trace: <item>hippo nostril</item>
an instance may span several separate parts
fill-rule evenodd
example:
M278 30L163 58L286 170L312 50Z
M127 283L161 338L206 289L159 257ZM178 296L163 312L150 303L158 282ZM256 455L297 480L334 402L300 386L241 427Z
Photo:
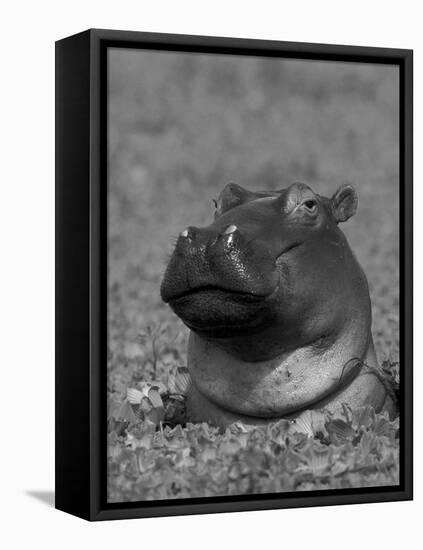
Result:
M189 242L190 242L194 241L197 237L198 236L198 232L196 228L191 226L189 226L179 234L180 238Z
M223 234L225 235L229 235L233 233L237 230L237 226L235 225L229 225L225 230Z

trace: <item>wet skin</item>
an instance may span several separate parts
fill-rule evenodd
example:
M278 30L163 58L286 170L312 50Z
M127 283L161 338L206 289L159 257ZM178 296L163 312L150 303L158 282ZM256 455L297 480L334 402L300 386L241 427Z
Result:
M285 189L272 192L252 192L229 183L218 198L214 222L203 228L189 227L180 234L162 282L161 293L163 299L191 330L188 352L188 366L194 383L187 403L191 420L207 420L222 426L239 419L253 424L298 413L309 407L339 408L344 401L352 406L371 404L378 410L384 407L391 408L384 386L371 369L357 367L358 359L378 370L371 334L371 306L366 278L338 225L346 221L357 211L357 196L352 186L342 186L330 199L316 194L306 184L296 183Z

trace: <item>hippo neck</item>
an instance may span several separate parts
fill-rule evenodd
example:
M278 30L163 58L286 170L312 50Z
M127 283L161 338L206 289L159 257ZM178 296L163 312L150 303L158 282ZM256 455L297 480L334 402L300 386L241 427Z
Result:
M211 338L200 333L193 333L193 339L198 341L197 346L204 346L210 349L220 350L230 361L249 364L255 362L258 369L260 364L281 364L294 362L306 357L310 360L317 361L324 360L326 356L332 356L335 351L342 353L343 358L346 362L352 357L363 358L367 350L371 333L371 316L369 299L361 296L353 296L350 304L346 303L339 313L335 323L332 318L330 323L321 322L321 328L312 330L307 336L307 329L299 332L297 338L291 330L286 331L286 326L276 324L263 327L259 330L237 335L233 328L228 329L232 336L225 338ZM315 324L319 326L319 319Z
M235 357L211 341L191 332L188 350L188 365L194 384L200 393L220 407L247 415L263 417L275 417L289 414L311 406L325 399L333 393L339 391L340 383L345 373L345 365L354 358L372 362L377 366L374 353L369 355L369 348L373 349L369 325L358 323L351 318L335 341L330 346L321 348L311 344L281 354L274 358L261 361L248 361Z

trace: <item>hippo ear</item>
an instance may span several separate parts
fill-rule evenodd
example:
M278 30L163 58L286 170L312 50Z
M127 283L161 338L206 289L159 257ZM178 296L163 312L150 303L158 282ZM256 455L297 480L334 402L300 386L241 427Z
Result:
M357 209L358 203L358 197L354 188L350 185L343 185L336 191L331 200L332 212L337 223L344 222L354 215Z
M225 187L220 194L218 199L216 202L216 209L215 218L234 207L249 201L255 198L255 194L232 182L229 182Z

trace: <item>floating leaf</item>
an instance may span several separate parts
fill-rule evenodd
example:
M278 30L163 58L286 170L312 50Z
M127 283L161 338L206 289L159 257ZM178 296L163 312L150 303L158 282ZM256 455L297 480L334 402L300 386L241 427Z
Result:
M369 454L373 446L374 441L374 437L368 432L364 432L364 433L361 438L360 445L361 450L363 454L363 456L365 456Z
M361 427L368 428L373 423L374 419L374 412L373 407L367 406L354 410L352 416L352 422L353 426L357 429Z
M122 452L122 449L120 445L119 444L109 445L108 443L107 448L107 456L112 459L115 460L119 457Z
M351 426L341 419L337 418L332 420L326 424L326 428L329 434L334 434L339 437L344 439L352 437L356 435L356 431Z
M253 429L251 426L246 426L243 422L239 421L233 423L230 427L230 431L235 434L246 434Z
M191 384L191 377L187 368L188 367L178 367L169 373L168 378L168 384L170 393L183 395L187 395Z
M225 454L232 454L236 453L241 449L241 445L237 438L233 437L228 440L224 440L221 444L219 448L219 451Z
M163 421L164 417L164 412L163 408L152 408L149 412L145 412L145 418L156 425L157 426Z
M140 391L134 388L128 388L127 393L127 398L129 402L133 405L138 405L140 404L144 394Z
M117 412L117 417L115 418L125 420L129 422L135 422L139 421L133 410L128 400L125 400Z
M114 418L110 418L108 422L108 431L110 434L114 433L119 436L120 436L124 435L125 431L127 428L129 423L127 421L121 420L117 420Z
M240 467L238 463L234 463L229 469L228 474L229 479L233 481L237 479L240 475Z
M314 475L320 475L328 468L330 464L329 462L331 453L328 447L323 445L318 447L314 446L309 454L308 464L311 470Z
M200 460L206 462L210 460L215 460L217 456L217 450L215 447L211 446L207 446L199 455Z
M112 417L117 418L118 411L119 411L121 406L121 402L117 400L117 399L113 397L109 397L107 402L107 406L108 418Z
M151 388L148 393L148 398L154 408L163 408L163 402L159 393L156 389L152 388Z
M183 395L187 395L188 392L191 385L191 377L189 373L188 368L184 367L177 367L177 373L175 383L177 392L181 393Z
M303 433L310 437L315 437L317 433L321 433L324 435L327 433L325 423L326 425L326 415L320 411L316 410L306 410L296 417L292 423L291 431L294 433L297 432Z
M152 382L151 380L150 386L151 388L156 390L161 394L167 394L169 391L169 389L162 381L158 380L153 380Z
M293 420L292 428L294 433L297 432L303 433L310 437L314 437L314 433L311 422L311 418L310 411L306 411L301 413L297 418Z
M149 397L143 397L140 404L140 408L142 409L144 413L149 413L153 408L153 406L151 402L148 398Z

